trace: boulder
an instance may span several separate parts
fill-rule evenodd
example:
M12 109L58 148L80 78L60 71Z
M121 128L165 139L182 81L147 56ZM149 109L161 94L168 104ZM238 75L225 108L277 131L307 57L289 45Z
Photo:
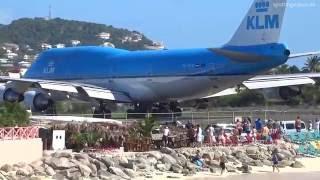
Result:
M56 174L56 173L52 167L48 166L45 168L45 172L48 176L52 176Z
M54 179L61 180L67 179L66 178L64 175L57 173L51 177Z
M225 153L226 156L228 156L232 154L232 150L228 147L222 147L220 151L223 153Z
M166 164L158 164L160 163L156 164L156 169L159 169L157 170L164 172L162 171L167 171L168 170L165 165Z
M146 160L149 165L153 166L157 163L157 159L154 157L148 157L147 160Z
M125 174L127 174L130 178L134 178L136 176L135 172L131 169L126 168L123 170Z
M136 170L137 167L135 162L130 160L130 161L127 162L129 163L120 163L119 165L125 168L132 169L132 170Z
M171 156L167 154L163 154L162 161L162 162L172 164L176 164L177 163L176 159L175 159Z
M214 155L213 153L213 158L210 153L203 153L202 158L205 159L210 160L214 159Z
M272 162L266 159L262 160L263 165L268 166L272 166L274 164Z
M291 167L294 168L302 168L305 166L299 161L295 161L292 165L291 163Z
M128 163L128 159L124 156L122 156L121 158L120 156L119 163L120 164L127 164Z
M13 166L12 166L8 164L3 164L5 165L1 166L0 170L5 171L3 172L8 172L13 171Z
M92 171L88 166L84 165L78 165L78 167L82 176L85 177L89 177L92 172Z
M190 162L188 162L185 164L185 168L189 169L191 171L195 171L196 169L196 165Z
M160 160L162 158L162 154L160 152L156 151L150 151L152 152L148 152L148 157L153 157L157 159L158 160Z
M46 175L45 170L42 166L35 166L37 167L33 167L34 173L35 175L39 175L43 176Z
M214 151L214 159L217 159L215 160L220 159L220 157L224 154L220 151Z
M182 173L183 167L177 164L172 164L171 168L171 172L172 171L175 173Z
M84 153L76 153L78 154L74 154L74 158L78 160L82 159L87 160L89 161L89 157L90 158L88 154Z
M283 160L279 162L278 167L283 168L289 166L290 166L295 162L288 160Z
M182 154L178 154L176 158L175 158L178 164L182 166L185 165L186 162L188 162L188 159Z
M259 148L256 146L248 146L246 149L246 153L249 154L255 154L259 152Z
M109 168L111 166L115 166L115 164L112 159L113 158L108 157L104 156L106 157L103 157L99 160L102 162Z
M173 149L166 147L162 147L160 151L161 153L168 154L175 154L176 153Z
M33 169L29 166L27 166L19 168L16 172L16 175L27 176L32 176L34 172L33 173Z
M65 157L66 158L72 158L72 152L67 152L64 151L60 152L55 152L52 156L52 157L59 158Z
M93 164L89 164L88 166L91 170L91 174L90 174L92 177L96 177L97 175L97 170L98 172L97 167Z
M107 166L103 163L100 161L95 159L95 161L94 159L92 163L96 166L97 170L107 170Z
M111 173L105 170L99 170L98 173L99 178L102 179L110 179L108 178L112 176L112 174Z
M218 168L220 168L220 164L219 161L215 160L210 160L212 161L209 161L208 165L211 167Z
M49 163L49 165L50 165L55 169L67 169L77 166L74 163L70 162L68 158L62 157L60 158L52 158Z
M110 166L112 167L109 167L110 172L124 179L130 179L130 177L123 172L120 168L114 167Z
M233 166L232 165L226 164L226 168L227 172L236 172L237 169Z

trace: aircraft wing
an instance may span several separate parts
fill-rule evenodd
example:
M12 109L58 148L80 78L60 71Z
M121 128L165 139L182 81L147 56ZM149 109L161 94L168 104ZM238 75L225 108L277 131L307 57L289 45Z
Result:
M24 87L36 87L44 89L51 91L56 91L70 93L77 94L84 98L91 98L107 100L115 101L120 102L125 102L129 103L131 102L131 98L129 96L122 92L114 91L95 86L85 84L59 81L44 80L38 79L13 78L4 76L0 76L0 81L7 82L13 82L14 84L15 85L19 87L20 85Z
M289 57L289 59L295 58L306 57L312 56L316 56L320 55L320 51L315 51L317 52L309 52L303 53L291 54Z
M251 90L258 89L273 88L277 87L292 86L296 86L308 84L315 84L317 79L320 79L320 73L300 73L302 74L297 74L277 75L263 75L254 77L242 83L244 86ZM203 97L205 98L209 98L223 96L235 94L237 94L237 92L235 88L230 88L209 96Z

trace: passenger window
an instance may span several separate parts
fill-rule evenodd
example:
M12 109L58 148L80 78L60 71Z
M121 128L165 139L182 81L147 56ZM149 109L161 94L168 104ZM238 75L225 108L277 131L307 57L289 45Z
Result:
M294 124L286 124L286 129L295 129Z

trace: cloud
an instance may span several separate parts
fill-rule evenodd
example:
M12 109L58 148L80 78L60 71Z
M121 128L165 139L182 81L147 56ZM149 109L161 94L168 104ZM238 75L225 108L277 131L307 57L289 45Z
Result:
M4 9L0 8L0 24L9 24L13 19L13 14L11 10L9 9Z

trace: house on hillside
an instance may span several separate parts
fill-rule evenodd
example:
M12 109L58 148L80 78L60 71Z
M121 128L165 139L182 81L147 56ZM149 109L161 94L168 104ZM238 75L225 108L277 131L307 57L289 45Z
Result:
M4 55L9 59L14 59L18 57L18 54L17 53L9 52L8 52Z
M12 43L3 43L2 45L2 49L7 50L7 51L10 50L11 52L18 51L19 51L20 47L19 49L19 45Z
M65 46L65 44L60 43L53 46L56 48L64 48Z
M52 45L46 43L42 43L41 46L42 50L45 50L53 48L52 47Z
M109 40L111 36L111 34L107 32L102 32L98 34L97 37L99 37L101 39L105 40Z
M76 46L80 44L81 42L78 40L71 40L71 42L72 46Z

